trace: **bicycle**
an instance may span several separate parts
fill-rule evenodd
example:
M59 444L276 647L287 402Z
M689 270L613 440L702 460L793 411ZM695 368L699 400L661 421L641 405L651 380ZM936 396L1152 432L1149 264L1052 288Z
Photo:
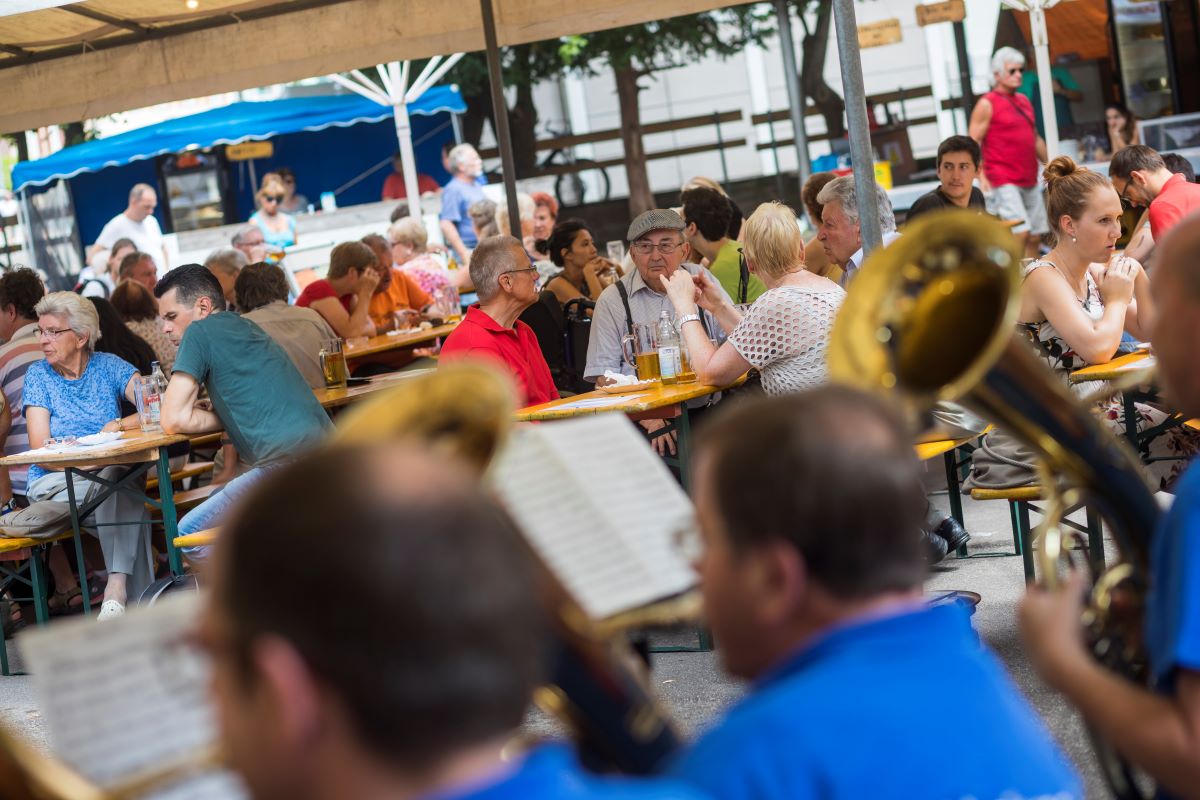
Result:
M580 168L569 172L563 172L555 176L554 192L560 206L567 208L582 205L586 202L604 202L610 198L610 180L606 170L591 159L575 157L573 147L560 147L549 151L538 163L539 170L563 166L574 166ZM550 137L568 136L572 132L556 130L547 126L544 131ZM589 181L584 178L585 173L590 177L590 183L599 190L594 192L589 190Z

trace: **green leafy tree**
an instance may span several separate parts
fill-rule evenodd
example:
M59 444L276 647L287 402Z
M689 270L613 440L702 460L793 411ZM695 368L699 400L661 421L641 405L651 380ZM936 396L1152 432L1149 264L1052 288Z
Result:
M512 139L517 177L533 172L536 166L538 113L533 98L533 88L541 81L559 76L564 71L556 39L502 48L501 59L504 86L516 89L514 98L507 111ZM480 140L484 124L495 119L484 52L467 53L447 75L447 81L458 84L467 105L467 111L463 119L463 136L466 141L476 143Z
M774 30L774 14L767 5L746 5L733 8L661 20L643 24L567 37L562 40L558 51L567 68L583 75L597 75L610 68L615 74L629 193L630 214L635 215L654 206L648 179L638 97L646 79L661 71L686 65L712 55L724 58L739 52L750 42L759 43Z

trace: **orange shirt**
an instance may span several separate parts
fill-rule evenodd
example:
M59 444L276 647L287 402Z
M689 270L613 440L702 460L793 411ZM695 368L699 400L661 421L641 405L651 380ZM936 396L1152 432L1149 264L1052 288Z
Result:
M372 296L368 311L369 318L378 327L383 327L391 322L396 311L407 309L421 310L432 302L432 298L422 290L415 280L402 270L391 268L391 285L384 291Z

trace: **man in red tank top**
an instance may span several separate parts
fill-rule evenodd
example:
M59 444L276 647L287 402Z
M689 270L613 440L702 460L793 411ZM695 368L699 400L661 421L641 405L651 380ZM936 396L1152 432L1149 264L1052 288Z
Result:
M989 212L1005 220L1021 220L1013 230L1016 235L1023 237L1026 254L1036 258L1042 235L1048 232L1045 207L1038 180L1039 164L1046 161L1046 142L1037 134L1033 107L1028 99L1017 91L1021 84L1026 58L1012 47L1002 47L992 57L993 89L979 99L971 114L969 125L969 135L980 143L983 161L981 181Z

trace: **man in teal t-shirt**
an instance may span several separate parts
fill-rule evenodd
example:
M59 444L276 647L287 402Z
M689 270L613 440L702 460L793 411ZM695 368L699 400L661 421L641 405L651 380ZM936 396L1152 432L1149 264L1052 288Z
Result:
M767 289L758 277L749 274L745 299L738 296L741 271L740 244L735 240L728 237L728 229L734 213L729 199L714 190L702 187L688 190L681 194L682 216L686 224L684 235L691 247L707 259L709 269L735 303L753 302Z
M172 376L163 399L161 417L164 430L169 433L197 434L225 430L243 462L252 468L229 482L179 521L179 534L195 533L218 525L230 506L270 470L286 464L300 453L318 444L333 427L310 387L284 350L256 324L235 314L226 312L223 291L213 274L200 265L185 265L170 271L155 287L166 335L179 346ZM210 411L198 404L201 385L207 390L212 407Z
M1067 68L1061 65L1053 65L1051 69L1053 96L1056 113L1056 120L1060 136L1065 136L1075 124L1071 103L1083 101L1083 94L1079 85ZM1044 138L1045 134L1038 75L1036 69L1027 68L1023 75L1022 82L1018 92L1025 95L1032 103L1035 113L1035 119L1038 135Z

